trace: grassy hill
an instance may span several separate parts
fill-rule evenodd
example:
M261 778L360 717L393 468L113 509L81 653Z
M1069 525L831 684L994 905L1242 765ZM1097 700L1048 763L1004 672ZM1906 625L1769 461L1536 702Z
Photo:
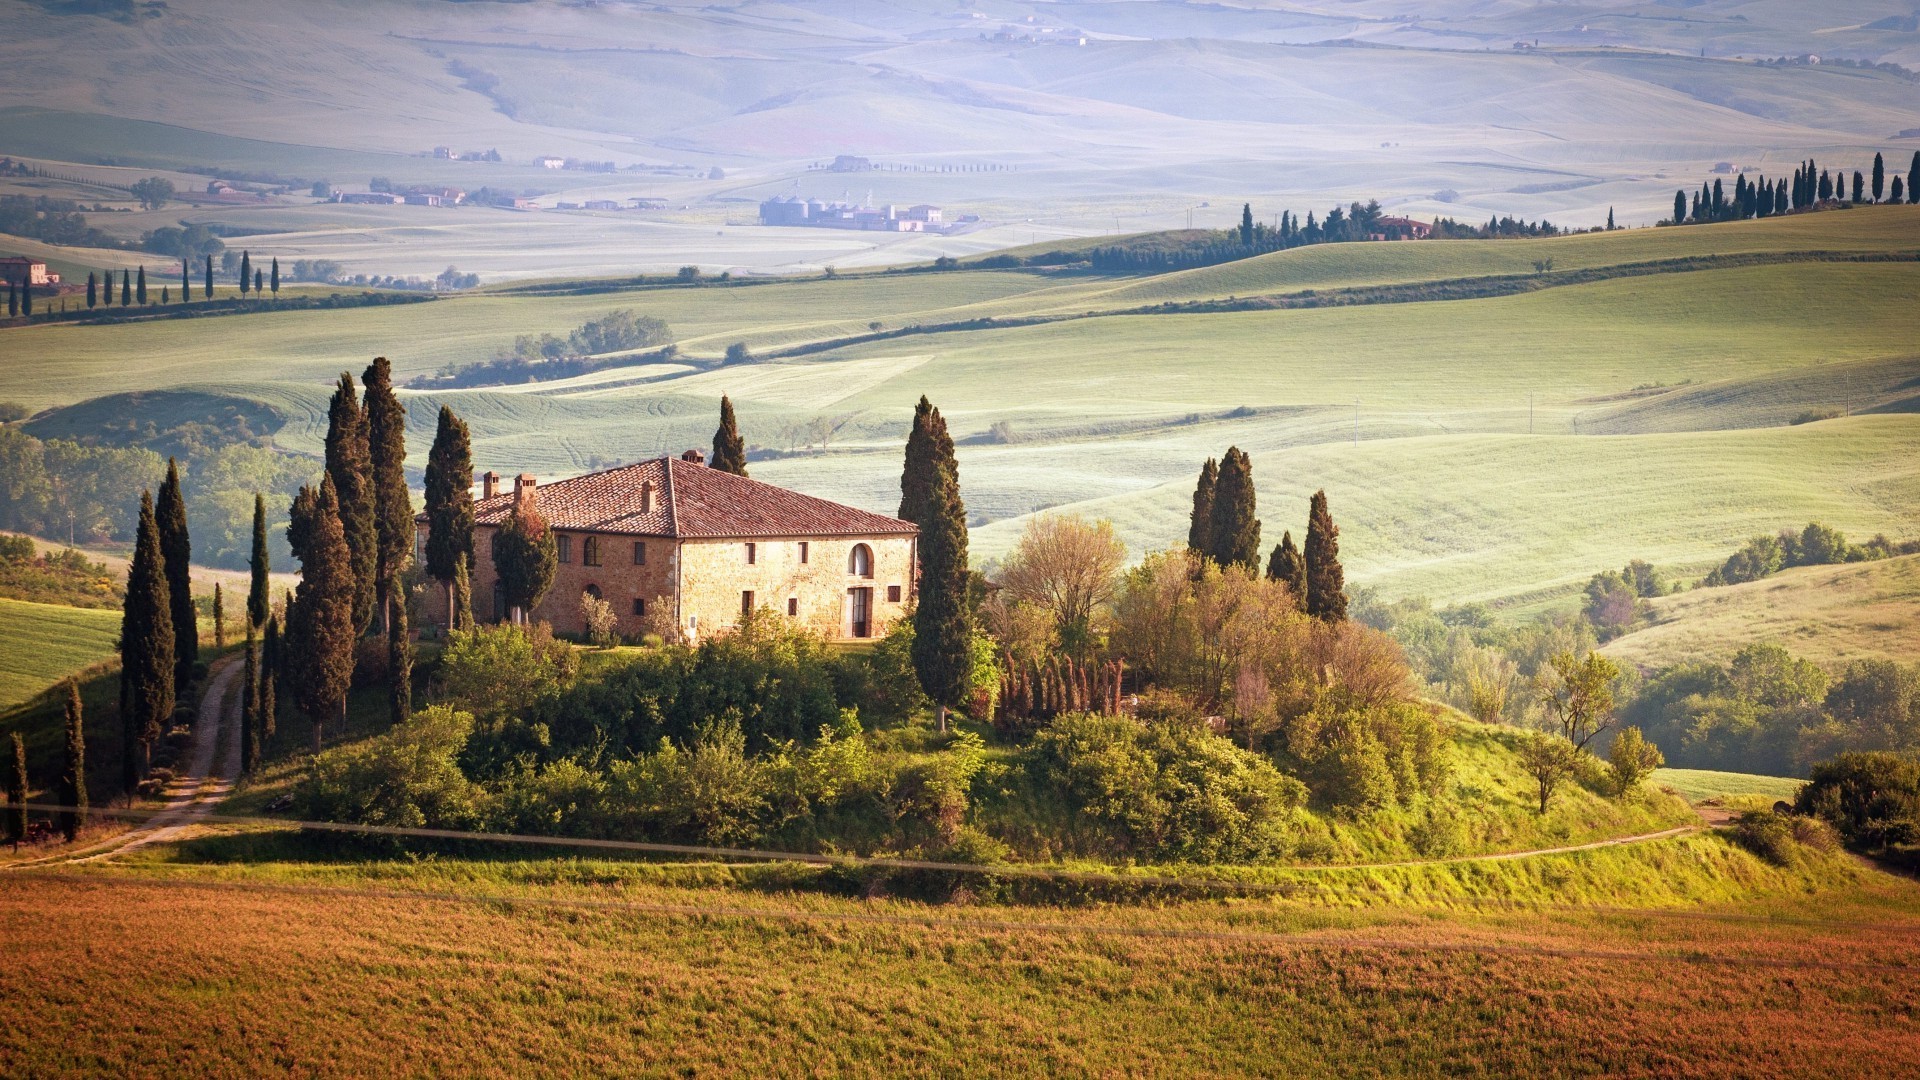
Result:
M1603 651L1616 659L1646 666L1707 659L1725 661L1750 642L1779 644L1802 657L1830 666L1861 658L1891 658L1907 662L1920 659L1920 555L1881 561L1788 569L1761 580L1727 587L1696 589L1652 601L1653 624L1610 642Z
M120 617L119 611L86 609L5 599L0 599L0 639L8 643L0 652L0 711L22 703L64 676L115 655L118 645Z

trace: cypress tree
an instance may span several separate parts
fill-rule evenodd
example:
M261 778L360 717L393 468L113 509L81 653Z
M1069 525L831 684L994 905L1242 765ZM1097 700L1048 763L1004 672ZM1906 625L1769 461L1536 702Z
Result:
M189 303L192 297L190 273L190 263L183 258L182 263L182 275L181 282L182 288L180 303Z
M1204 464L1199 476L1193 498L1187 547L1198 558L1210 558L1212 551L1212 528L1213 508L1216 495L1218 472L1218 461L1209 457Z
M1212 558L1223 567L1239 566L1251 571L1258 571L1258 552L1261 524L1256 517L1256 494L1252 479L1250 458L1236 447L1230 448L1220 463L1211 510L1210 536Z
M277 713L277 687L283 666L280 647L280 625L278 616L270 615L267 620L263 640L260 677L260 714L263 739L275 734Z
M1310 517L1304 553L1306 584L1306 612L1327 622L1339 622L1347 617L1348 599L1344 589L1344 572L1339 560L1338 529L1331 519L1326 493L1322 490L1315 493L1310 500Z
M222 584L216 580L213 598L212 612L213 630L217 649L224 649L224 626L225 622Z
M1851 203L1858 204L1865 201L1865 181L1862 173L1856 170L1853 175Z
M1254 221L1249 202L1243 205L1243 211L1239 229L1240 241L1243 246L1251 246L1254 238Z
M253 627L249 624L246 635L241 694L241 738L242 773L251 773L257 765L260 754L259 709L260 705L258 645Z
M97 305L98 296L97 287L97 278L95 273L90 272L88 277L86 299L88 309L92 311Z
M343 372L330 402L328 431L325 442L325 467L337 499L336 514L342 525L355 581L351 614L356 633L364 633L374 617L378 556L368 419L358 400L351 373Z
M471 553L463 553L456 560L454 576L451 583L449 617L451 630L468 631L474 629L474 620L471 603L471 593L469 567L471 563Z
M371 493L376 541L376 603L380 605L381 624L386 626L386 599L398 586L399 577L409 564L415 543L414 516L404 470L406 412L392 389L390 364L385 357L377 357L364 373L364 391L372 483Z
M404 590L396 587L388 595L388 672L390 713L392 722L396 724L403 722L411 715L413 655L409 632L409 618Z
M145 771L146 753L160 736L174 709L174 635L168 582L151 495L142 491L135 550L129 568L120 643L122 662L120 708L123 727L124 790L131 795Z
M25 839L27 832L28 816L25 804L28 796L27 759L24 741L20 732L16 731L11 734L11 749L7 780L6 838L16 849Z
M1913 156L1907 182L1907 195L1910 203L1920 203L1920 150L1916 150Z
M507 606L523 621L551 587L557 568L557 551L555 538L533 498L521 498L511 510L506 521L495 535L491 546L496 578L503 590Z
M928 507L930 520L919 536L921 574L914 616L913 664L921 687L935 705L939 730L946 731L948 710L965 702L971 671L971 618L967 601L968 561L965 511L954 470L942 468Z
M256 299L263 290L263 285L262 272L256 268L253 275L253 289Z
M728 397L723 394L719 425L713 436L713 452L709 463L710 467L741 476L748 476L743 439L738 430L734 409Z
M130 272L123 269L122 275L120 304L123 308L132 304L132 281Z
M1817 194L1820 202L1833 200L1835 192L1833 181L1829 173L1823 170L1819 174Z
M1889 202L1896 205L1905 202L1903 180L1900 176L1895 175L1892 180Z
M252 271L249 252L243 250L239 273L239 288L243 298L248 293L252 275Z
M253 519L252 549L249 562L250 572L250 584L246 608L248 626L257 628L265 624L270 614L269 587L269 553L267 544L268 536L264 497L256 492Z
M1615 231L1615 223L1614 210L1610 206L1606 224L1606 231Z
M1872 165L1871 178L1871 190L1873 202L1879 202L1883 196L1885 184L1885 166L1883 157L1881 153L1876 152Z
M170 291L169 287L163 286L160 301L160 305L164 306L171 303Z
M902 497L898 517L926 529L931 521L932 491L938 482L941 462L954 460L953 444L943 419L924 394L919 401L906 445L902 482Z
M289 609L284 661L290 689L311 722L315 753L321 748L325 721L330 717L344 717L345 696L353 669L356 636L355 607L359 582L340 516L339 503L331 475L325 475L318 490L304 487L294 501L290 535L298 534L296 553L301 562L301 579Z
M71 843L85 823L88 803L85 767L85 749L83 707L77 679L70 678L67 682L67 698L65 710L65 754L56 798L60 805L73 808L60 814L59 825L66 840Z
M1281 543L1272 550L1266 573L1267 579L1287 584L1292 594L1296 605L1304 608L1306 597L1306 571L1304 559L1291 537L1290 531L1285 531Z
M276 298L280 288L280 274L277 261L277 257L273 257L270 266L270 274L269 283L271 291Z
M214 271L212 254L205 255L203 287L205 299L212 299L214 292Z
M461 628L455 616L454 578L472 558L474 519L470 434L467 426L447 405L440 408L437 429L426 467L423 505L428 519L428 535L424 549L427 573L442 583L446 595L450 630Z
M144 265L138 268L136 288L136 302L144 307L148 301Z
M166 479L162 486L155 506L156 518L169 592L171 621L175 636L175 688L183 690L192 682L194 664L198 659L198 638L197 615L191 592L191 549L184 500L175 461L170 457Z

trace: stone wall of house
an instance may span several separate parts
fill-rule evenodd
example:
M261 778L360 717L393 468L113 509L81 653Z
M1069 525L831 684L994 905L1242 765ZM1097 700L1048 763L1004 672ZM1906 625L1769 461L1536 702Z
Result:
M579 597L591 584L614 609L622 635L637 636L676 621L682 632L695 640L735 627L743 609L743 592L753 592L753 606L796 619L834 639L853 638L851 589L872 589L867 637L879 637L906 612L912 594L915 551L912 537L830 538L684 541L609 535L599 537L599 566L584 562L586 534L559 529L555 535L569 537L570 559L558 565L553 586L530 615L532 621L546 621L561 634L585 633ZM491 548L495 526L476 526L472 591L474 615L482 623L504 620L508 612L497 610ZM448 619L444 592L435 582L424 598L431 621L443 627ZM871 578L852 572L854 546L863 544L871 553ZM646 564L635 564L634 543L646 543ZM682 592L674 615L676 579ZM644 601L646 616L636 611L635 600ZM748 562L747 543L754 544L752 561Z

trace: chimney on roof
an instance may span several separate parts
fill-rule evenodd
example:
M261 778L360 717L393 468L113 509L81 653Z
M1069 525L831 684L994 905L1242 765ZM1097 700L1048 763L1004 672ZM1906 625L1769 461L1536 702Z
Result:
M640 495L640 512L644 514L651 513L653 509L653 486L650 481L642 483Z
M492 499L499 491L501 478L499 473L495 471L486 471L481 478L483 499Z
M537 481L536 477L530 473L522 473L515 479L514 493L516 506L529 506L534 504L537 493L536 489Z
M686 450L681 456L681 460L689 462L693 464L704 464L704 455L698 448Z

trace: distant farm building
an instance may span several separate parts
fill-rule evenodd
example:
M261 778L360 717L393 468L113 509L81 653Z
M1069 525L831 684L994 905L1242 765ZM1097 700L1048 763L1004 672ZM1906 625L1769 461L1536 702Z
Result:
M0 277L10 286L36 286L57 285L61 280L58 274L49 273L46 262L17 256L0 258Z
M939 207L923 204L901 210L890 204L875 208L843 202L827 202L817 199L803 199L797 196L780 196L759 205L762 224L896 232L939 232L943 230L943 213Z
M586 210L616 211L622 209L619 201L611 199L596 199L585 201L584 206Z
M1404 217L1382 217L1376 221L1377 231L1370 236L1375 240L1425 240L1431 235L1432 224Z
M535 165L542 168L558 170L564 168L566 163L566 159L559 157L546 156L535 159Z

